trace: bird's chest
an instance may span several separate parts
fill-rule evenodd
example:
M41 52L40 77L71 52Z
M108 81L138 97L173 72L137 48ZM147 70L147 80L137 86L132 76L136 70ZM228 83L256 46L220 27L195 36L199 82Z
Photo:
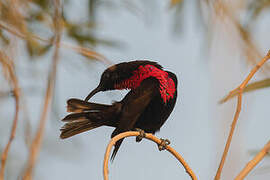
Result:
M116 84L115 85L115 89L135 89L140 86L141 82L146 79L152 77L156 78L159 82L159 89L160 95L164 103L166 103L171 99L172 99L176 90L175 85L173 81L168 75L168 73L160 69L159 69L152 65L147 65L143 66L139 66L137 70L134 71L132 76L129 78Z

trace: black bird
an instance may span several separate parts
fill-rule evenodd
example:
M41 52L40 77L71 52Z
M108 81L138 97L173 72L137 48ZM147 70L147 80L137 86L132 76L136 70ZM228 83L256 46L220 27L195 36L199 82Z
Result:
M110 67L103 72L99 85L86 97L84 101L77 99L69 99L67 102L67 111L73 113L66 116L62 121L67 123L60 129L61 133L60 137L63 139L102 126L107 126L116 127L111 136L113 137L120 133L138 128L148 133L154 133L160 130L160 129L171 113L175 105L177 96L177 78L175 74L171 72L163 70L162 66L155 62L143 60L139 61L123 62ZM130 89L126 96L119 102L116 102L111 105L100 104L87 102L92 96L101 91L115 90L118 89ZM123 140L123 139L116 143L111 159L113 160Z

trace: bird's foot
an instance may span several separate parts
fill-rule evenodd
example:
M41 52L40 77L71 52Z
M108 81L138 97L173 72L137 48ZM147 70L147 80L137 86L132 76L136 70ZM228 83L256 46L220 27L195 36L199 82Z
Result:
M139 128L135 128L135 130L139 132L141 134L136 137L136 142L140 142L144 137L145 139L145 131Z
M167 139L161 139L163 138L160 139L161 141L160 145L159 143L158 146L159 151L165 150L166 148L170 143L171 142Z

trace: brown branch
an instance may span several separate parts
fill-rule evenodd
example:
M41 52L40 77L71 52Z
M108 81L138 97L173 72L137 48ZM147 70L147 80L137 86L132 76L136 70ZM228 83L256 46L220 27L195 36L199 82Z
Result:
M268 142L258 154L250 161L249 161L245 167L238 175L235 179L236 180L240 180L244 179L251 170L265 157L270 150L270 141L268 141Z
M35 137L33 141L32 142L29 152L29 156L27 166L23 176L23 180L31 180L32 178L32 173L39 153L42 141L45 128L46 120L47 120L48 112L49 112L52 100L56 77L57 67L59 59L59 52L61 36L61 27L60 4L59 0L55 0L55 31L55 48L51 70L49 74L47 88L46 93L43 110L41 116L38 129Z
M9 78L11 83L13 87L13 92L15 100L15 113L12 125L10 136L7 144L4 149L4 150L1 156L1 163L0 176L0 180L4 180L4 176L6 161L11 144L15 136L18 122L19 106L20 96L19 98L20 92L20 90L17 78L15 74L14 65L12 61L12 60L9 59L7 55L5 55L1 50L0 53L0 61L2 64L4 68L5 66L9 73Z
M104 180L108 180L108 166L109 156L112 148L117 141L126 137L137 136L141 135L140 134L139 132L133 131L129 131L120 134L112 138L107 147L106 150L104 158L103 170ZM164 148L168 151L176 158L177 158L179 162L183 165L187 173L188 173L192 180L197 180L197 178L193 171L192 170L188 165L180 154L174 150L171 146L168 145ZM150 133L146 133L145 136L145 138L154 142L158 144L158 146L161 142L161 140Z
M223 3L225 2L220 0L218 1L213 1L213 4L215 9L216 15L220 16L221 17L226 16L231 22L235 28L238 32L243 42L244 47L242 47L243 49L243 51L247 58L247 60L251 62L253 66L254 65L257 64L256 59L261 59L262 57L261 53L260 53L258 48L254 40L251 36L250 32L243 27L243 26L236 17L232 10L228 5L229 4ZM269 68L266 64L266 68L268 68L269 70Z
M242 95L243 91L250 80L254 75L263 65L266 61L270 59L270 51L268 51L267 55L259 62L257 64L251 71L244 81L242 82L240 86L232 91L225 97L224 102L226 102L236 91L238 94L238 99L237 106L233 121L231 125L231 129L226 143L225 147L220 164L215 177L215 180L219 180L221 175L222 170L226 159L227 155L231 142L232 138L240 112L241 112L242 99Z
M270 85L270 78L267 78L262 80L256 81L247 85L243 91L243 93L253 92L253 91L269 87ZM223 98L219 101L220 104L224 103L224 102L229 100L238 95L238 92L237 91L233 91L235 92L231 93L230 97L227 97L227 96Z
M108 65L110 65L112 64L110 60L109 60L104 56L88 48L80 46L78 46L68 43L64 42L60 42L60 46L67 48L67 49L71 49L76 52L80 54L89 58L92 58L103 62ZM30 39L32 38L45 43L52 45L54 44L51 40L45 39L36 35L32 33L31 34L29 33L26 35L21 32L19 32L1 22L0 23L0 28L5 30L10 33L20 38L25 40L30 38Z
M265 57L259 62L256 65L251 71L247 77L241 84L239 87L233 90L226 96L222 102L225 102L232 97L235 93L236 92L238 91L239 94L240 89L244 90L250 80L254 75L263 65L268 59L269 61L270 55L270 50Z

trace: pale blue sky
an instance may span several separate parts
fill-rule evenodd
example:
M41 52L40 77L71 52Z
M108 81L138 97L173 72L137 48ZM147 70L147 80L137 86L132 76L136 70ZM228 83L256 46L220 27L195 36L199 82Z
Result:
M96 32L99 37L110 38L123 41L125 46L121 49L104 47L98 47L97 51L109 58L113 63L138 59L150 59L158 62L167 69L177 74L179 83L178 89L179 95L175 109L157 136L170 139L172 145L184 158L189 164L199 179L206 180L213 179L221 156L233 116L236 103L235 99L224 105L217 105L218 100L240 83L251 69L245 65L242 55L230 45L230 37L226 37L224 26L217 27L218 32L213 35L216 39L212 42L211 50L207 52L207 34L203 32L194 15L193 3L185 3L185 13L182 33L177 36L172 33L173 15L166 1L161 1L152 4L154 8L142 7L143 3L138 3L142 8L137 16L123 9L114 11L107 8L101 8L97 16L99 24ZM54 118L49 118L47 126L42 149L35 172L35 180L60 179L70 180L79 179L102 179L102 170L103 158L106 146L110 139L110 135L113 129L108 127L99 128L65 140L59 139L59 128L63 124ZM155 144L145 140L140 143L135 143L134 137L125 140L118 153L113 164L109 164L110 180L167 179L190 179L181 165L167 152L159 152ZM244 96L243 107L227 162L224 168L224 179L235 176L251 157L250 150L262 148L269 138L269 131L268 104L270 100L267 88ZM60 62L57 81L57 104L59 108L60 118L65 116L65 101L71 97L84 98L98 83L100 75L106 67L98 62L91 62L91 66L85 66L85 58L69 51L61 50ZM27 149L23 141L23 130L19 129L11 151L13 158L8 162L8 166L20 168L26 159ZM32 127L34 131L39 118L42 101L41 97L28 95L28 100ZM110 103L123 97L125 93L115 92L98 93L92 100L96 102ZM259 165L267 168L263 171L262 169L251 173L247 180L264 179L270 176L270 163L268 157ZM82 10L84 6L83 1L76 1L77 3L71 9L74 13L74 20L82 20L86 13ZM36 77L36 85L44 89L46 80L46 70L44 73ZM258 34L268 34L263 29L269 29L269 19L262 18L262 22L268 22L268 26L258 23ZM258 36L260 46L264 49L270 46L269 36L264 38ZM38 68L43 69L48 65L48 61L35 64ZM17 178L18 171L14 174L8 173L11 180ZM1 112L1 117L8 117L9 111ZM7 136L8 129L0 132L0 136ZM6 102L10 107L12 102ZM26 84L33 82L22 82ZM43 59L51 57L49 55ZM258 75L258 79L263 77ZM268 42L264 42L266 38Z

